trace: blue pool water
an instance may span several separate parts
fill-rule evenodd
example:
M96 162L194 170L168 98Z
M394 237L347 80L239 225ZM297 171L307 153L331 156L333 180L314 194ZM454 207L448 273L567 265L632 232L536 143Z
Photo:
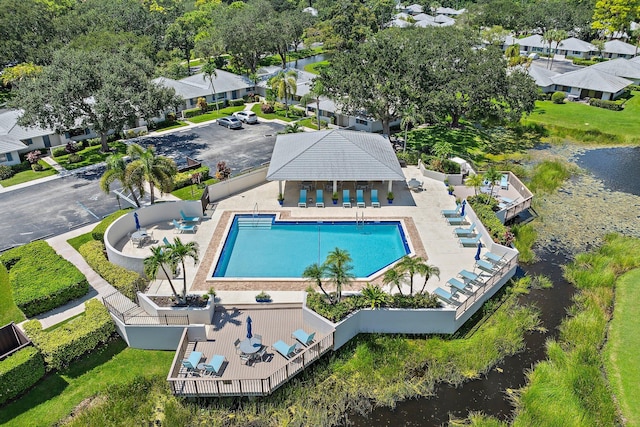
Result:
M224 245L222 252L212 277L265 277L300 278L305 268L311 264L324 262L328 253L336 247L348 251L353 260L353 274L357 277L366 277L394 262L410 252L400 221L368 222L357 224L353 222L308 222L274 221L274 216L261 215L256 219L250 215L236 215Z

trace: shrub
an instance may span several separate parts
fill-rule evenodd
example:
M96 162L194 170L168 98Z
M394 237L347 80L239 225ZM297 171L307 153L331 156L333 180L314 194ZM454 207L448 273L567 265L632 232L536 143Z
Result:
M417 165L419 156L419 153L416 151L407 151L403 152L399 152L396 154L399 160L404 160L407 164L412 165Z
M615 111L619 111L623 110L623 106L622 104L615 101L611 101L592 98L589 101L589 105L610 110Z
M44 168L41 164L37 163L35 163L31 165L31 169L35 172L39 172L44 170Z
M201 173L201 181L206 181L209 177L210 168L206 166L202 166L202 167L184 172L177 173L173 178L173 189L176 190L192 184L191 176L195 173Z
M37 241L8 251L0 256L0 260L8 270L14 301L24 314L29 317L51 310L86 294L89 290L89 286L83 274L72 264L60 256L44 241Z
M275 112L274 107L272 104L268 103L264 103L260 106L262 113L266 114L270 114Z
M69 155L68 160L69 163L78 163L82 161L82 156L76 153L73 153Z
M3 180L11 178L14 174L14 171L12 167L5 165L0 165L0 180Z
M176 121L177 118L175 113L171 112L166 114L166 121L171 123Z
M85 303L85 311L84 315L50 331L43 331L41 323L37 320L32 320L25 323L24 328L36 346L42 351L48 370L61 369L67 366L74 360L87 353L92 351L101 344L107 342L115 331L115 326L106 308L97 299L91 299Z
M557 91L558 92L554 92L551 97L552 102L556 104L563 104L566 96L565 92Z
M189 118L201 115L202 114L203 114L202 110L199 108L194 108L192 109L187 109L182 111L183 117L185 118Z
M39 161L42 154L40 150L35 150L30 152L26 154L26 159L30 164L34 164Z
M82 245L79 249L79 252L90 266L94 270L105 280L130 299L134 300L138 291L143 290L146 286L147 281L137 273L126 269L110 262L106 257L104 253L104 244L100 241L92 241Z
M4 360L0 361L0 384L3 384L0 388L0 405L11 399L12 399L31 387L43 377L45 373L44 361L40 352L36 347L28 346L16 352Z
M121 210L113 213L109 215L100 222L92 231L92 235L93 239L98 241L103 242L104 238L104 234L109 225L115 221L115 220L129 212L129 210Z
M469 201L474 211L495 242L506 245L513 244L514 236L504 224L502 224L495 214L491 205L477 203L471 200Z
M74 142L70 142L68 143L67 143L64 149L65 152L69 154L74 153L81 150L82 148L82 144L78 144Z
M228 101L230 107L231 106L241 106L245 104L245 100L243 99L233 99Z

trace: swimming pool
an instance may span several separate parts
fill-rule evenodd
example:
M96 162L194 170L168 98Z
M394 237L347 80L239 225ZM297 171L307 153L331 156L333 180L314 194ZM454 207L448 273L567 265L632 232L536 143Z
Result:
M410 248L400 221L359 222L351 221L275 221L275 215L236 215L225 241L223 249L213 273L213 277L238 278L300 278L305 268L311 264L324 262L328 253L336 247L348 251L353 260L353 274L357 277L367 277L396 261L403 256L410 253Z

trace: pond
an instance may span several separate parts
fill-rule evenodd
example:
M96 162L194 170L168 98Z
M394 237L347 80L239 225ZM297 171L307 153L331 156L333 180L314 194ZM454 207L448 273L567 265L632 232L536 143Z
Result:
M309 57L297 60L298 61L292 61L287 63L287 66L296 69L303 70L306 65L330 59L330 54L320 54Z
M624 192L640 196L640 147L621 147L617 148L610 148L589 150L576 157L576 161L579 166L590 171L594 176L602 181L606 187L611 190Z

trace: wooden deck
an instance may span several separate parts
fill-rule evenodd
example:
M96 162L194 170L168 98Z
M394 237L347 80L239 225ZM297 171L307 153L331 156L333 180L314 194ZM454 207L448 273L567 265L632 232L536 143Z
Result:
M283 304L279 307L272 305L267 309L261 309L237 307L220 307L215 310L213 324L206 341L190 341L187 328L183 335L174 359L168 378L174 394L184 396L264 396L269 394L333 347L333 334L316 335L314 342L288 360L270 347L276 341L281 340L291 345L296 342L291 336L292 332L300 328L310 333L312 329L304 325L301 306ZM264 361L258 361L246 366L236 352L234 342L238 339L242 340L246 338L247 332L246 319L250 316L252 320L252 334L262 335L262 341L268 348ZM209 361L213 355L222 355L226 359L219 376L210 376L197 372L188 372L180 363L193 351L203 352L202 362Z

